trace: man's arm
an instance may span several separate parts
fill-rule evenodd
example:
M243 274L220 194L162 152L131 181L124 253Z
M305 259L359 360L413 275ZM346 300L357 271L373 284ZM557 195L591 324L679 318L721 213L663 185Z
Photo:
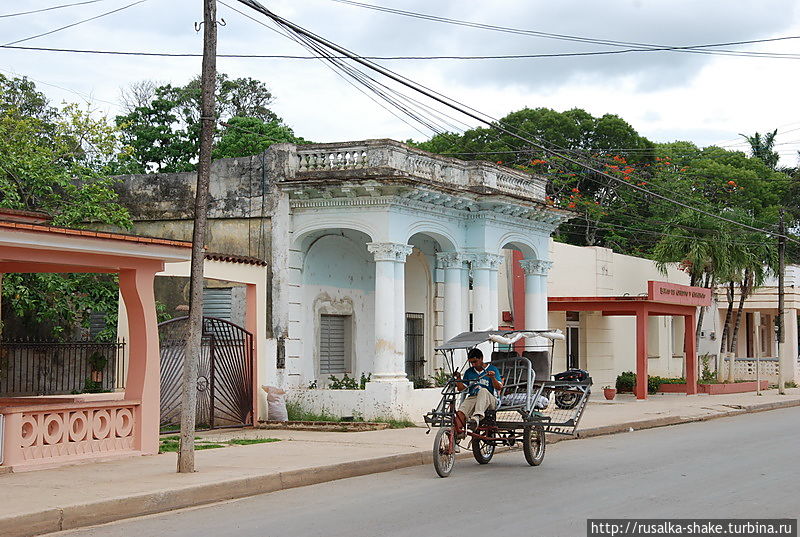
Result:
M456 385L457 391L461 392L465 390L466 389L466 385L462 382L460 382L461 376L460 372L456 370L453 374L454 378L457 379Z
M503 385L501 381L502 379L498 371L492 365L492 369L487 369L487 374L490 378L494 389L498 391L502 389Z

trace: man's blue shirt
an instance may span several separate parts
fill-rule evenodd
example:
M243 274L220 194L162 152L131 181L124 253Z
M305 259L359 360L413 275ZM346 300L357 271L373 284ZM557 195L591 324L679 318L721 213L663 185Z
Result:
M476 371L473 367L469 367L465 372L462 378L467 381L472 380L478 381L468 383L468 395L472 396L477 394L480 387L486 388L491 394L495 395L495 389L491 378L487 374L488 371L494 371L496 380L502 383L502 378L499 370L494 366L489 364L480 372Z

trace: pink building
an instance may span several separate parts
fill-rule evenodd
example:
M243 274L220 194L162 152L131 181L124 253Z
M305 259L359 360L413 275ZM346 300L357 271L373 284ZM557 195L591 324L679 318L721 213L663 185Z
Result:
M16 471L54 466L77 461L157 453L159 425L159 345L153 285L155 275L164 269L164 263L185 261L191 257L191 243L187 242L48 226L34 214L4 211L0 216L0 273L109 273L118 275L121 294L129 321L128 368L124 392L56 397L18 397L0 398L1 467L11 467Z

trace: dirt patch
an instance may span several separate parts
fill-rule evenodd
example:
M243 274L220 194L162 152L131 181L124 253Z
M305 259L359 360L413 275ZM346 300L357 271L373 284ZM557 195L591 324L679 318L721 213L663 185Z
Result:
M296 430L330 432L359 432L366 431L381 430L389 428L390 423L368 422L337 422L315 421L280 421L270 420L262 421L260 420L256 428L266 429Z

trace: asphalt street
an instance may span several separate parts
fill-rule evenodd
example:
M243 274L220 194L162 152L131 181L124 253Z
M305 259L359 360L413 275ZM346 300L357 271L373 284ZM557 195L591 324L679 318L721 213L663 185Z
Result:
M489 465L479 466L472 458L458 460L450 478L440 479L429 465L338 481L56 534L75 537L224 536L314 537L497 535L520 536L586 536L586 518L797 518L800 514L800 407L561 443L549 446L542 466L528 467L520 450L497 455Z

